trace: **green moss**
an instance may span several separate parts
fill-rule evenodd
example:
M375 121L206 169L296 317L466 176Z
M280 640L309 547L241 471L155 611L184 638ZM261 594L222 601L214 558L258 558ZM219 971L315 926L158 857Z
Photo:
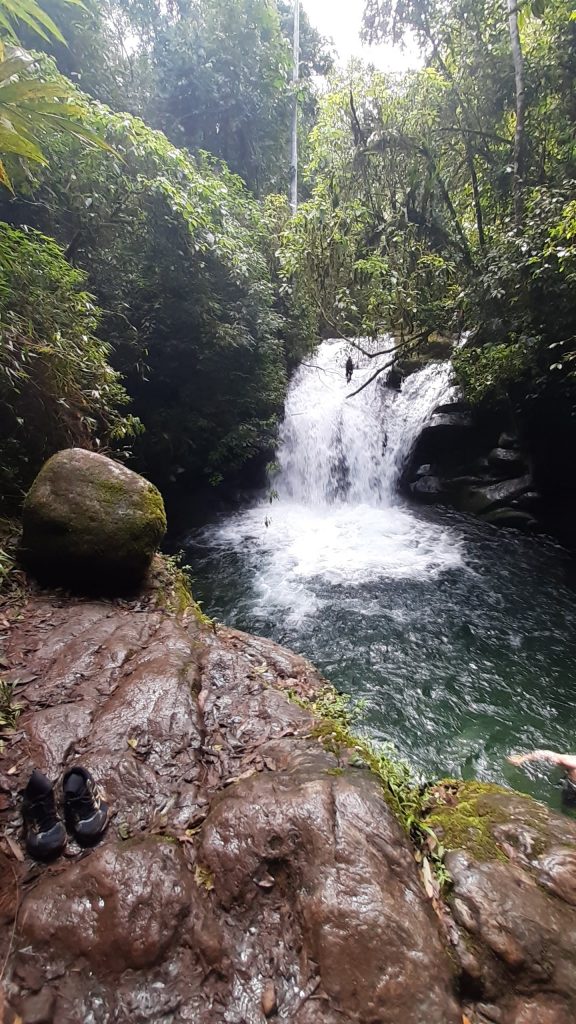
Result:
M189 610L201 626L214 628L214 622L202 610L199 604L193 597L189 575L177 556L158 556L158 567L155 582L158 605L171 614L181 616Z
M431 790L433 806L426 819L427 823L441 839L446 850L464 849L482 861L507 859L497 844L493 834L492 825L506 821L505 813L486 798L495 794L506 794L506 790L493 784L477 782L464 782L453 780L444 780ZM442 791L450 792L451 800L443 802Z
M167 521L165 511L164 502L161 494L157 488L150 484L147 490L143 493L142 498L143 510L150 518L158 520L158 525L164 533L167 528Z
M98 495L102 502L111 506L115 505L125 497L126 493L126 485L118 481L108 479L94 478L94 488L98 493Z
M168 527L162 495L151 483L135 494L126 488L126 482L107 479L95 478L92 485L101 504L113 510L128 499L137 502L139 512L128 515L121 520L116 518L114 522L114 530L119 539L119 547L124 544L130 548L134 543L139 548L143 547L155 552Z

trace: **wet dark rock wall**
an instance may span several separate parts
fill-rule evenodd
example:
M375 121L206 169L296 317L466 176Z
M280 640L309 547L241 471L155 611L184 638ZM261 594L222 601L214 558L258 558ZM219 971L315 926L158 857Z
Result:
M510 409L503 407L471 407L459 399L436 408L429 423L424 427L406 467L402 483L405 492L418 501L430 504L444 504L479 516L496 526L512 527L527 532L549 533L571 548L576 546L574 523L576 511L576 478L573 474L570 459L576 427L572 421L567 431L566 409L540 406L511 418Z
M546 529L553 503L547 502L537 488L530 452L516 434L502 429L506 421L499 415L475 410L458 401L438 407L418 439L404 473L403 487L410 496L424 503L443 504L477 515L496 526L509 526L529 532L537 532Z

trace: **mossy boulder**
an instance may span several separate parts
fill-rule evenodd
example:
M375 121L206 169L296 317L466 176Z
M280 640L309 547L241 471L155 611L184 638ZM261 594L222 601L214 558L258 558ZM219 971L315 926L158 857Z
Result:
M142 580L166 531L166 518L162 496L152 484L139 475L105 456L81 449L68 449L55 454L42 468L25 499L23 509L22 561L40 578L86 590L103 589L119 591L133 587Z
M461 972L460 989L470 995L465 1017L473 1021L497 1021L506 1024L572 1024L576 1018L576 822L519 793L486 783L446 780L430 789L430 813L426 821L446 848L445 864L451 879L446 895L451 944Z

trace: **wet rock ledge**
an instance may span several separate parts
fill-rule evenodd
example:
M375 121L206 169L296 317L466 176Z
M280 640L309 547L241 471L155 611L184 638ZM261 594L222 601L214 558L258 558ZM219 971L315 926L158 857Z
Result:
M157 563L146 589L135 600L90 600L31 590L22 604L2 608L5 673L25 708L1 762L0 944L6 1022L74 1024L120 1022L263 1022L401 1024L569 1024L576 1019L576 826L525 797L477 784L437 786L431 793L430 823L449 850L446 863L453 878L445 906L425 894L412 844L390 812L376 775L351 763L345 751L329 754L315 736L312 715L287 695L310 699L324 683L308 662L270 642L204 623ZM18 793L35 765L55 780L74 762L87 766L105 787L115 813L105 839L92 851L70 845L66 855L47 867L26 858L20 834Z
M272 643L212 624L202 616L174 565L150 553L163 527L156 500L139 506L143 487L113 468L97 467L115 486L85 491L90 507L91 550L87 553L74 532L86 530L82 502L62 502L64 468L88 462L76 451L52 465L34 512L32 540L25 520L24 543L27 563L33 566L35 544L45 573L41 529L48 529L60 548L48 572L69 556L68 579L82 577L71 570L102 544L109 546L110 510L132 509L128 570L150 566L137 591L123 598L82 596L42 588L21 574L11 595L0 600L0 665L23 711L0 759L0 1024L263 1024L267 1020L314 1024L570 1024L576 1019L576 825L532 801L493 786L444 782L429 789L424 806L431 844L443 843L451 879L442 897L417 848L395 819L382 778L368 770L354 749L315 720L310 709L326 683L306 660ZM87 767L105 788L114 816L100 845L83 851L71 841L64 855L46 867L27 858L21 832L19 795L35 766L59 784L64 771L77 763ZM105 564L106 586L119 565ZM94 510L100 499L102 528Z
M272 643L201 622L193 605L176 612L183 598L158 577L138 599L126 601L89 600L31 592L22 608L6 609L3 660L25 709L6 748L0 774L3 840L0 873L0 964L8 957L4 980L5 997L26 1024L53 1022L260 1022L268 1018L302 1023L354 1021L459 1023L452 962L443 948L437 919L419 880L412 848L386 805L378 781L368 771L343 765L314 738L312 716L287 697L288 691L310 698L323 682L309 663ZM17 795L35 765L54 780L74 762L87 766L104 786L115 813L102 844L85 853L70 845L67 856L46 867L22 857Z

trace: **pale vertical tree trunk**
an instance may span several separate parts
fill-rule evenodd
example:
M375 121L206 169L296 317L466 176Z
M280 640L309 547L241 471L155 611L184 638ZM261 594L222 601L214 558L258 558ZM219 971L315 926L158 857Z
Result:
M298 106L297 85L299 81L300 61L300 0L295 0L294 10L293 73L294 94L293 103L291 153L291 173L290 204L293 215L297 212L298 204Z
M511 46L515 77L516 103L516 122L514 142L513 167L513 175L515 223L518 229L522 227L523 221L524 158L525 146L525 97L524 62L518 24L518 0L507 0Z

